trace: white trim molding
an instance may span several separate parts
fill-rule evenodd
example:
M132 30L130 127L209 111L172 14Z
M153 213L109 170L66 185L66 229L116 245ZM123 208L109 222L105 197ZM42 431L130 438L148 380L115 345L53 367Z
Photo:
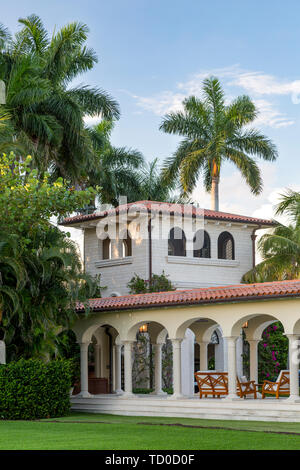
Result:
M102 260L95 261L95 267L99 268L103 268L107 267L123 265L132 264L133 262L133 257L131 256L127 257L119 258L112 259Z
M235 260L218 259L208 258L201 258L181 256L167 256L166 259L167 262L173 264L185 264L205 266L211 266L232 267L230 268L239 266L239 261Z

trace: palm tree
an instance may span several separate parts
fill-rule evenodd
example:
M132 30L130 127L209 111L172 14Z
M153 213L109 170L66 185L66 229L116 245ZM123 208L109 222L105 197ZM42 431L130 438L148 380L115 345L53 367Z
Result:
M13 314L16 312L20 305L19 292L24 286L26 279L26 273L22 261L20 260L18 243L16 237L12 235L6 235L2 233L0 237L0 325L2 321L8 322Z
M245 274L242 280L247 283L256 282L262 282L291 279L297 279L300 275L300 193L289 190L282 195L281 202L277 205L276 215L286 214L292 221L289 225L278 224L271 232L262 236L258 243L258 247L263 259L256 267Z
M48 352L53 352L58 332L64 327L68 328L76 318L75 307L76 301L84 302L95 294L97 287L96 282L90 275L83 273L81 262L76 244L57 228L49 225L48 230L37 232L30 242L30 246L19 254L19 264L22 265L25 277L18 289L18 303L0 326L0 333L4 334L4 339L7 345L7 349L10 360L22 357L42 356ZM8 275L6 270L5 278L8 283Z
M34 164L40 169L41 173L50 167L55 176L62 176L76 182L84 178L88 166L92 165L94 161L93 149L83 121L86 116L99 116L109 119L119 117L119 106L104 90L83 85L72 87L72 81L83 73L91 69L97 61L96 53L85 45L89 29L85 24L74 22L63 27L50 37L39 16L33 15L18 21L23 26L13 39L4 27L0 27L0 79L4 80L7 89L6 104L3 108L10 116L17 137L23 139L34 157Z
M165 161L165 176L170 179L179 173L181 186L184 193L189 193L194 189L200 175L203 175L205 189L211 192L213 210L219 210L219 194L218 189L222 164L226 161L232 162L240 171L250 188L253 194L258 195L262 189L262 181L259 168L253 156L257 156L271 162L277 158L277 152L275 146L272 142L258 131L247 126L257 117L257 111L254 104L247 95L236 98L230 105L225 105L225 96L218 79L213 76L203 81L203 100L192 95L183 102L183 111L170 113L164 117L160 129L167 133L184 136L184 140L180 144L174 155Z
M91 139L96 159L95 165L89 168L87 184L94 187L99 185L99 198L101 203L110 204L114 206L118 206L120 196L127 196L128 203L136 200L139 184L140 172L145 164L143 155L137 150L124 147L116 147L111 144L110 140L112 131L114 127L114 121L102 120L99 124L92 127L87 130Z
M128 203L143 200L150 200L172 202L181 202L180 198L172 193L177 185L177 178L166 180L156 158L151 163L146 163L141 153L137 150L123 147L119 148L112 145L110 141L112 131L114 127L114 121L103 121L89 129L90 136L97 159L96 165L89 170L87 184L93 186L100 185L99 196L101 203L111 204L114 206L118 206L120 196L126 196Z
M136 200L144 200L168 202L179 203L186 203L190 202L187 197L174 193L178 185L177 179L175 178L167 180L158 163L158 159L155 159L144 166L141 170L138 176L138 187L135 196Z

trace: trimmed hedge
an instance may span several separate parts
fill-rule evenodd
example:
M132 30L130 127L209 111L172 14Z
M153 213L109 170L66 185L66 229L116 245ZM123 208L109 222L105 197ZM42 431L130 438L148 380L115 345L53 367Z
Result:
M40 360L36 360L32 359L28 360L21 359L21 360L0 366L0 419L21 420L30 420L63 416L67 415L70 410L70 396L71 380L73 369L71 361L67 360L57 360L46 363Z

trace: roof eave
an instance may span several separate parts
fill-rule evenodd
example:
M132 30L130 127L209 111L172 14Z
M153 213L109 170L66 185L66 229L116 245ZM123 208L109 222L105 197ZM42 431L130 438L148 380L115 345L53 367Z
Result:
M150 309L163 308L178 307L176 308L187 307L197 305L208 305L212 304L233 303L239 303L247 301L266 301L275 299L279 300L289 298L300 298L300 292L295 293L279 294L264 295L244 296L233 298L218 299L206 300L199 300L179 303L177 302L167 303L165 304L161 303L145 305L133 305L115 308L114 307L102 308L90 308L93 313L97 313L102 312L102 313L111 312L120 312L130 310L139 310ZM81 309L77 310L78 315L85 313L85 309Z

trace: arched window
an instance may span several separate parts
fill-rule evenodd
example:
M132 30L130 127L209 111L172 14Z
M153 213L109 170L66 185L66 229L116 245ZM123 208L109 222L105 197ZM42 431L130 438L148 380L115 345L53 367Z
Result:
M111 259L111 241L109 237L108 237L104 239L102 243L102 256L103 260L110 259Z
M122 255L123 257L127 257L132 256L132 240L128 232L129 231L127 231L125 240L123 238L122 247L123 252Z
M181 228L177 227L175 227L170 230L168 241L168 255L171 256L186 256L186 238L184 232Z
M223 232L219 235L218 242L218 258L221 259L233 260L235 259L234 248L234 240L232 236L229 232Z
M195 235L193 241L194 248L193 251L193 255L194 257L203 258L210 258L211 256L210 242L210 238L207 232L202 230L198 230Z

